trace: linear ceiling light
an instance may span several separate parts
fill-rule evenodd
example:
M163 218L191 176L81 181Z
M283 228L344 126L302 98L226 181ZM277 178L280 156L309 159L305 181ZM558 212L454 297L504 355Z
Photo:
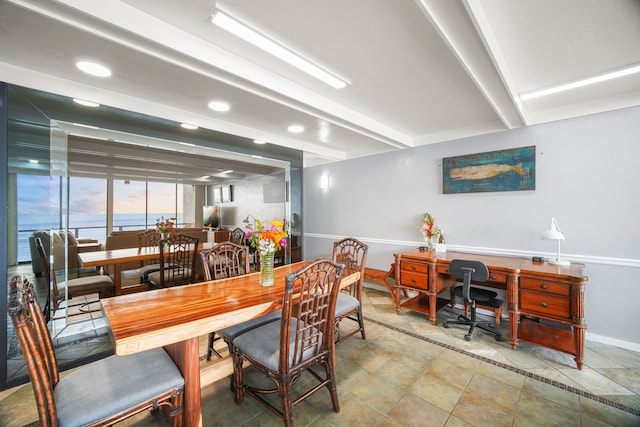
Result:
M211 17L211 22L215 25L229 32L242 39L311 75L337 89L344 88L348 83L338 78L316 65L312 63L280 44L237 20L218 10Z
M583 79L557 86L552 87L545 89L520 94L520 99L524 101L540 97L562 92L614 79L619 78L640 72L640 65L637 65L619 70L598 75L589 78Z

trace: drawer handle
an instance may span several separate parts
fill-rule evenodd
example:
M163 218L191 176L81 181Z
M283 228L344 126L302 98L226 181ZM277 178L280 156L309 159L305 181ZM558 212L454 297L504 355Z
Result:
M490 276L489 279L494 280L498 279L497 278L496 276Z
M416 283L416 280L415 279L411 279L412 284L413 283Z
M547 307L547 303L545 302L541 302L541 307L545 308Z
M417 268L413 265L412 265L409 267L413 270L414 270Z
M547 285L545 284L541 284L540 287L542 289L547 289Z

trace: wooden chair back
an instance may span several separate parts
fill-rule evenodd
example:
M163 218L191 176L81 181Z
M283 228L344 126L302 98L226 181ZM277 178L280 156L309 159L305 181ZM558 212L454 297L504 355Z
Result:
M280 331L280 351L279 370L280 374L290 374L303 371L322 360L327 360L333 364L334 342L334 325L335 307L343 272L345 267L328 260L318 260L307 267L286 277L285 292L283 303Z
M230 241L217 243L211 250L202 251L200 255L203 267L204 279L206 281L215 280L242 275L250 273L249 247L234 243Z
M195 282L196 266L196 262L198 255L198 249L199 239L188 235L179 234L167 239L161 239L158 244L160 251L160 286L165 287L182 285Z
M231 231L231 232L229 236L229 241L236 244L240 245L244 245L245 243L245 231L238 227Z
M138 248L140 249L144 247L156 247L161 239L161 234L155 229L149 229L142 232L136 234L138 242Z
M58 309L61 302L65 300L65 296L59 295L56 277L52 273L48 256L47 255L41 238L37 237L35 240L35 244L39 259L41 263L43 273L46 280L49 285L49 289L47 297L47 302L45 308L47 318L49 318L52 312L54 312Z
M360 301L362 298L362 290L364 278L364 273L366 265L366 260L368 249L367 245L354 238L348 237L334 243L332 254L332 260L337 263L345 265L345 276L356 272L360 272L360 279L356 282L343 290L351 295Z
M54 401L54 388L59 381L59 374L56 357L51 339L43 313L37 301L32 285L22 276L14 276L10 283L8 311L14 325L14 329L22 349L26 365L30 376L41 424L47 426L56 425L56 407Z

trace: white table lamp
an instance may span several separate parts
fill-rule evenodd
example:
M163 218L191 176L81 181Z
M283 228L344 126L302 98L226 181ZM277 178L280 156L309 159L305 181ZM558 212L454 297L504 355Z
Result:
M570 261L566 260L562 260L560 256L560 241L565 239L564 234L560 230L556 219L552 216L550 227L542 233L541 238L547 240L557 240L557 258L548 260L549 263L557 265L566 266L570 265Z

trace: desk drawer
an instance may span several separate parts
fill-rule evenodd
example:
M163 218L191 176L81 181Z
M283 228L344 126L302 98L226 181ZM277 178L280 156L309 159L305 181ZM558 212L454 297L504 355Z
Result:
M533 292L521 290L520 295L520 308L522 312L537 314L541 316L553 316L570 320L570 299L554 295L537 292Z
M412 261L401 261L400 266L401 270L405 270L409 272L422 273L427 274L428 270L428 265L425 263L416 262Z
M499 273L489 270L489 277L487 282L493 282L497 283L506 284L507 280L507 275L504 273ZM449 265L442 265L438 264L436 267L437 274L449 274Z
M568 296L570 295L570 285L566 283L555 282L551 281L536 279L522 277L520 280L520 285L521 289L523 289L559 295Z
M418 289L427 290L427 273L416 273L404 270L401 273L401 277L400 279L401 285L410 287Z

